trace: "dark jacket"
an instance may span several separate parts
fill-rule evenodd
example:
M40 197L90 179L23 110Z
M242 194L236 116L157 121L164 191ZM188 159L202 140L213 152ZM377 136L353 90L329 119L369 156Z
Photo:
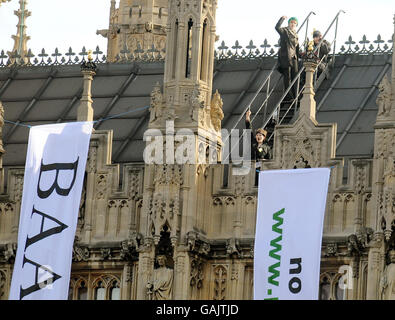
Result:
M251 129L251 160L255 160L270 159L272 158L272 152L270 147L265 141L259 148L257 142L255 138L255 133L254 133L250 122L246 120L246 129Z
M299 46L298 33L294 32L288 27L281 27L281 25L284 21L284 18L280 18L275 28L280 35L280 47L278 55L278 59L280 68L289 68L292 64L292 59L298 59L299 55Z
M330 43L326 40L324 39L321 43L321 47L317 50L317 54L319 49L319 58L321 59L326 55L328 55L331 50L331 48ZM327 57L323 60L324 64L327 60ZM318 46L314 44L314 49Z

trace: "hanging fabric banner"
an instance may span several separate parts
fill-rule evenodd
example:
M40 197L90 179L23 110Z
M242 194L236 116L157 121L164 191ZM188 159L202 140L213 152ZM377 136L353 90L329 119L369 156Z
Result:
M68 294L72 259L72 251L77 223L81 196L92 127L93 122L72 122L74 123L37 126L30 128L25 170L22 201L20 215L17 252L14 267L9 300L64 300L68 298Z
M259 300L318 300L321 249L323 225L330 173L330 169L326 168L306 169L261 171L259 177L257 219L254 255L254 299Z

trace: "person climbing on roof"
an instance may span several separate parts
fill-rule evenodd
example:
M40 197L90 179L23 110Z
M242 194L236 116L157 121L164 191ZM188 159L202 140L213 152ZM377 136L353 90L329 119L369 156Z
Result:
M281 27L282 24L287 17L283 15L279 20L275 27L276 31L280 34L280 48L278 54L279 70L283 75L284 90L286 90L290 85L292 81L296 76L298 72L298 59L300 56L299 40L296 28L298 24L298 21L296 17L291 17L288 21L288 27ZM296 82L285 98L285 100L293 100L296 96Z

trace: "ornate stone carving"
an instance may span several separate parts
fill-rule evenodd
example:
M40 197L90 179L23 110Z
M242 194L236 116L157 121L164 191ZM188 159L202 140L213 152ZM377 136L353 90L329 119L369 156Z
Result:
M188 232L186 238L186 242L188 249L189 252L203 256L207 256L210 253L211 247L209 243L203 239L201 237L198 233L194 232L190 231L192 232Z
M159 83L160 82L157 82L153 89L150 96L151 96L151 100L150 105L151 106L150 111L150 123L152 123L156 121L162 117L163 96L161 91L161 87Z
M338 256L338 248L337 243L328 243L326 246L325 256L327 257L334 256Z
M7 263L13 263L15 260L17 248L17 244L15 243L9 243L5 245L2 251L0 251L0 256L1 260L0 261Z
M129 197L133 200L138 200L139 198L139 194L140 176L140 172L138 171L134 171L130 174L129 193Z
M226 266L222 265L218 265L214 266L214 300L225 300L226 298L226 291L227 279L228 271Z
M4 271L0 270L0 299L2 299L5 294L5 289L6 291L5 285L6 287L6 282L7 278L6 277L6 273Z
M181 185L183 184L183 180L182 167L178 165L171 165L163 164L165 165L160 165L156 166L155 176L154 181L155 184L162 185Z
M204 276L203 269L204 265L204 261L203 260L198 258L195 258L191 260L190 282L190 287L196 287L198 290L202 288L203 284Z
M108 175L106 174L99 174L97 175L96 186L96 198L100 200L105 198L107 195L107 180Z
M377 116L380 117L386 117L390 114L391 106L391 84L387 76L388 75L385 75L379 85L379 94L377 98L376 102L378 106L378 112Z
M368 254L366 249L367 249L369 243L373 238L373 230L370 228L362 228L357 234L353 234L347 237L347 251L343 253L339 253L339 256L343 256L356 257L365 256Z
M375 142L375 157L377 158L384 157L382 158L387 158L391 156L391 153L393 156L393 150L395 150L395 139L393 138L395 135L395 129L390 128L388 129L376 129L375 134L376 137Z
M15 202L21 202L23 189L23 182L24 176L23 174L19 174L15 176L15 182L13 187L14 189L14 196Z
M97 147L91 147L89 150L89 152L87 162L87 171L88 173L92 173L96 171L97 161Z
M73 247L72 258L72 259L74 262L89 261L90 256L90 252L88 247L82 246L78 243L75 243Z
M126 276L125 281L128 282L132 282L133 280L133 267L130 263L129 265L128 263L126 271Z
M213 126L216 131L220 131L221 129L221 122L224 117L224 114L222 109L223 105L223 102L219 93L217 89L216 91L212 98L211 103L210 113L211 121Z
M232 238L227 240L226 251L229 256L233 258L235 257L239 257L240 255L240 249L239 240L234 238Z
M12 214L14 211L15 204L14 203L6 202L4 203L0 203L0 214Z
M130 235L128 240L125 240L121 242L121 247L120 256L121 260L124 260L137 259L137 252L139 251L142 240L142 236L133 230Z
M191 104L190 112L190 116L193 121L198 121L198 118L200 118L200 122L203 126L205 123L205 96L202 90L199 86L196 85L190 95L190 106ZM185 101L185 104L188 104L188 101Z
M173 281L173 270L166 267L166 255L158 255L156 260L159 266L158 268L154 270L153 279L147 283L147 294L150 300L168 300L172 299Z
M110 248L101 248L100 251L101 260L112 260L113 256L112 258L112 249Z

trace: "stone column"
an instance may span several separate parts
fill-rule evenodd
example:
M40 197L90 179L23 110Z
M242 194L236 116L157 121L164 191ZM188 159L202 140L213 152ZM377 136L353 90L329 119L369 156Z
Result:
M376 300L379 298L380 284L380 279L381 269L383 264L381 260L383 253L383 247L384 235L378 231L375 235L375 238L370 246L368 257L368 264L367 287L367 293L366 300Z
M92 106L93 102L91 96L91 88L93 77L96 73L97 68L96 64L92 60L90 53L87 62L83 62L81 66L81 71L83 75L84 87L82 97L80 101L80 104L78 108L77 115L77 121L93 121L93 114L94 114Z
M2 157L5 152L4 148L3 147L2 134L2 130L4 123L4 109L0 100L0 193L1 195L4 191L4 171L2 167Z
M2 165L2 156L4 153L2 138L2 130L4 123L4 110L1 101L0 102L0 193L3 193L4 189L4 179ZM1 5L1 4L8 1L8 2L11 0L0 0L0 7Z
M316 58L309 56L309 52L307 57L304 62L304 65L306 73L306 77L305 88L303 92L303 97L300 103L300 115L303 113L314 122L316 122L316 102L314 97L315 95L313 83L313 76L318 64Z
M394 105L395 103L395 55L393 52L392 57L392 101L393 109L395 109ZM393 39L393 43L395 43L395 14L394 16L394 30Z

